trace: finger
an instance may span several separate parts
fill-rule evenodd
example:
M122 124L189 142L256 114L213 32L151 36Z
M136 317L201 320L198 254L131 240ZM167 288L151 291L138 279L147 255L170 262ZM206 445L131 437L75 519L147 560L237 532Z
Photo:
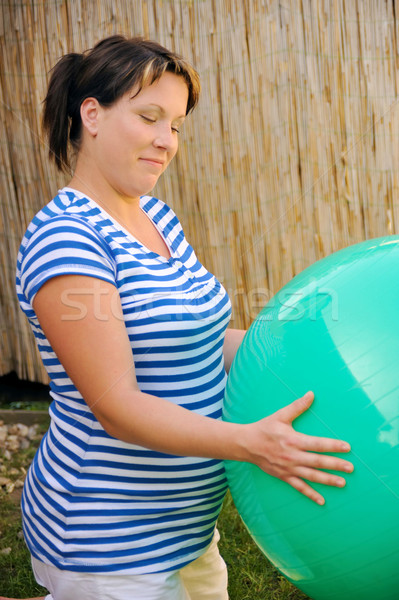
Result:
M336 457L332 456L326 456L318 454L309 453L305 453L305 458L304 456L300 464L304 466L310 467L314 469L320 469L334 471L342 471L346 473L352 473L354 469L353 464L349 461Z
M350 445L345 441L331 438L312 436L299 433L295 440L297 448L308 451L315 452L349 452L351 449Z
M285 480L285 481L295 489L319 505L324 505L325 501L324 497L315 490L302 479L295 477L291 477Z
M275 415L279 415L280 418L283 422L290 423L299 416L309 409L314 399L314 395L313 392L307 392L304 396L296 400L278 411L276 411Z
M313 483L317 483L330 486L343 488L346 484L346 480L342 477L326 472L310 468L301 467L296 470L296 474L299 478L304 479Z
M309 467L315 469L342 471L346 473L350 473L354 471L354 466L351 462L339 457L306 451L304 452L299 452L291 457L292 462L299 466Z

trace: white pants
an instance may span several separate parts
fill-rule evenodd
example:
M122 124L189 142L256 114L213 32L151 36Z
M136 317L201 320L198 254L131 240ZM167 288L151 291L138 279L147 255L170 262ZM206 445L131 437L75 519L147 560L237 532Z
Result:
M205 553L193 562L178 571L137 576L125 575L108 575L76 572L61 570L53 566L46 565L32 556L32 566L37 582L51 592L44 600L228 600L227 585L227 571L225 563L219 553L217 545L219 535L216 529L214 538Z

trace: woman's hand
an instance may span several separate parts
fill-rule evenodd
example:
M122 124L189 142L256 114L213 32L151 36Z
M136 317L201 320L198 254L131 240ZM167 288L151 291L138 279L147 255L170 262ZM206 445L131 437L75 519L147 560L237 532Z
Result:
M319 504L324 504L325 499L304 480L340 487L345 485L345 479L339 476L325 472L324 469L342 471L349 473L353 471L353 465L348 461L337 457L320 454L326 452L350 452L350 445L340 440L306 435L295 431L292 426L292 422L309 408L315 396L309 391L306 395L268 417L246 426L247 441L246 446L250 456L247 460L257 465L266 472L284 481L306 496Z

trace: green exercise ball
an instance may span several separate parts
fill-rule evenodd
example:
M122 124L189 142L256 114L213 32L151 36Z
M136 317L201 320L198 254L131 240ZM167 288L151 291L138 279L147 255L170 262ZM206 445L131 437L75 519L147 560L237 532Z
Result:
M253 322L238 351L229 374L224 405L224 420L237 423L251 423L269 415L311 390L316 394L312 407L293 422L295 429L307 434L343 439L351 444L352 450L349 454L338 454L354 463L354 472L345 476L347 483L344 489L311 483L326 499L325 506L318 506L285 483L267 474L252 464L226 461L226 471L233 500L251 536L266 556L291 582L314 600L397 600L399 596L399 236L389 236L360 243L335 253L309 267L278 292Z

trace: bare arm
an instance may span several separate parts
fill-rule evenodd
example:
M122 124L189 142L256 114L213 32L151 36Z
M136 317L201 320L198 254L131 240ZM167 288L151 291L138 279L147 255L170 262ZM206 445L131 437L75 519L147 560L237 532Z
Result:
M227 374L229 371L232 363L236 353L245 335L246 330L232 329L228 328L226 332L223 350L225 363L225 367Z
M316 502L323 502L322 497L305 480L340 486L346 482L341 478L318 469L352 471L351 463L338 458L316 453L321 452L342 452L350 450L341 441L304 435L295 431L290 423L309 407L314 395L309 394L261 421L247 425L228 423L201 416L155 396L143 393L138 388L130 344L124 323L118 293L113 285L91 277L70 275L52 278L40 289L34 300L34 308L46 336L68 374L98 420L109 434L121 440L164 452L180 455L208 457L252 462L270 474L282 479ZM240 334L233 334L235 341L231 348L238 342ZM72 299L80 305L79 311L72 303Z

